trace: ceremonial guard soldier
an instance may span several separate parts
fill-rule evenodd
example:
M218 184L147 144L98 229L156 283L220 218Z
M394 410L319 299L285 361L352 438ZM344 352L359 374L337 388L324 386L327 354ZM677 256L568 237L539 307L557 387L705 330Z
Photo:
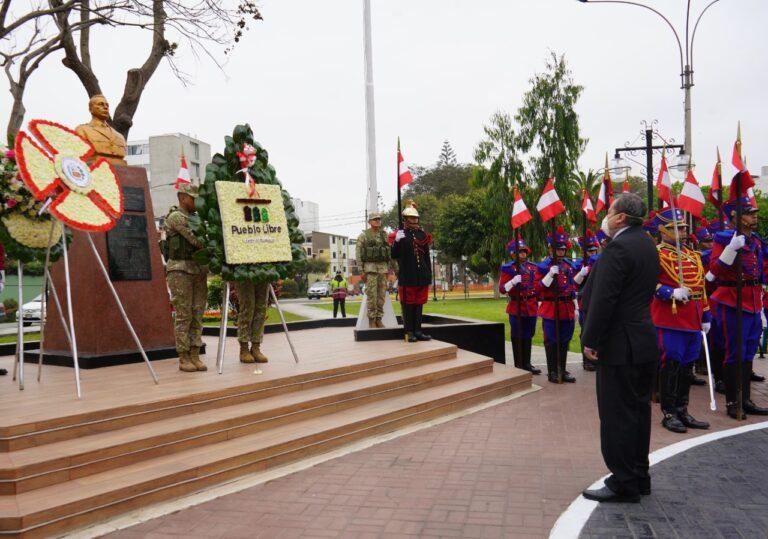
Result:
M655 295L651 305L651 317L657 329L660 355L659 383L661 408L664 415L661 425L673 432L686 433L688 428L707 429L709 424L691 417L688 407L693 365L698 358L702 345L702 331L709 332L711 325L711 316L704 287L704 271L699 254L684 245L688 239L688 228L683 210L669 208L657 213L654 219L661 237L661 243L657 246L660 264L660 274Z
M574 266L575 273L574 280L578 288L577 295L578 317L580 328L583 328L584 318L584 314L581 304L581 293L589 273L599 257L598 251L599 243L596 236L591 230L587 229L585 235L577 240L582 250L583 256L581 260L575 261ZM582 355L584 371L595 371L595 364L584 355Z
M660 243L659 233L658 228L655 223L655 218L656 212L652 211L648 213L647 219L643 223L642 227L653 239L657 245Z
M741 235L736 234L736 211L737 199L733 196L723 206L723 210L730 220L732 229L719 231L715 234L709 269L717 280L718 286L712 296L718 304L718 330L723 343L725 360L723 374L725 384L727 414L734 419L745 414L768 415L768 408L758 407L751 399L750 379L752 372L752 364L762 331L761 313L763 302L762 297L763 255L762 244L754 232L757 225L757 209L751 205L748 197L742 196L738 202L742 207ZM740 376L737 362L736 335L737 311L741 311L741 351L742 361ZM736 291L738 275L736 268L736 257L740 258L742 273L741 303L737 304ZM738 397L739 388L741 389L743 408L738 410Z
M571 243L561 226L554 233L547 236L547 244L550 255L538 264L537 291L540 300L539 313L542 321L549 382L560 383L559 372L563 382L574 383L575 379L566 369L566 359L570 341L573 335L575 324L575 309L574 302L576 287L574 280L575 272L571 261L565 257L566 251L571 248Z
M188 222L189 216L195 212L195 199L198 195L197 187L185 182L179 187L177 195L179 203L179 207L171 211L164 221L166 236L168 256L166 267L168 284L175 313L174 326L176 349L179 356L179 369L184 372L207 371L207 366L198 358L201 345L202 319L207 300L207 267L199 265L192 258L193 253L203 247L202 243L190 230Z
M387 279L391 264L391 249L387 240L387 236L381 227L381 215L375 212L370 214L368 222L371 227L358 236L356 247L358 260L362 265L363 279L365 286L367 315L370 328L384 328L382 321L384 310L385 298L387 291Z
M410 202L403 211L404 228L396 230L391 250L392 259L397 260L399 269L398 276L398 293L402 307L402 315L404 327L405 342L427 341L432 339L421 331L423 305L428 301L428 290L432 280L431 260L429 251L432 243L432 236L419 227L419 215L414 203Z
M531 355L532 341L536 328L538 301L537 303L536 284L537 266L528 261L531 250L522 239L518 239L516 245L514 240L507 244L507 251L513 260L502 265L500 271L499 292L509 296L506 312L509 316L514 362L515 367L526 370L535 375L541 374L540 370L531 366Z

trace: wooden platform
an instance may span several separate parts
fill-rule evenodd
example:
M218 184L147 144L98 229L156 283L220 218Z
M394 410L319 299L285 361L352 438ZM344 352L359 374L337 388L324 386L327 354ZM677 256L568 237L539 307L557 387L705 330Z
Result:
M0 380L4 384L0 404L5 413L0 418L0 536L48 536L247 474L325 452L350 442L426 420L531 387L530 373L495 364L492 360L437 341L409 344L400 341L354 342L349 328L298 331L292 335L302 363L295 365L283 334L267 335L263 348L271 362L258 366L264 374L253 373L257 366L238 363L236 342L230 338L223 375L215 373L213 354L208 356L208 373L180 373L175 360L154 361L161 384L154 386L144 364L132 364L81 372L83 400L76 400L72 368L45 366L41 384L35 381L35 368L27 364L27 388L20 393L8 377ZM0 358L0 366L11 369L11 358ZM216 339L207 340L208 350L216 350Z

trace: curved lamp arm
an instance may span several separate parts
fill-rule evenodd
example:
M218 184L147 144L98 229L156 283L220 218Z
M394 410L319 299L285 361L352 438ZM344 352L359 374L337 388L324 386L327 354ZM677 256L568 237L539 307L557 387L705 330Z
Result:
M700 20L710 7L719 2L721 0L713 0L702 10L697 19L695 23L691 37L690 46L690 62L691 70L693 67L693 47L696 33Z

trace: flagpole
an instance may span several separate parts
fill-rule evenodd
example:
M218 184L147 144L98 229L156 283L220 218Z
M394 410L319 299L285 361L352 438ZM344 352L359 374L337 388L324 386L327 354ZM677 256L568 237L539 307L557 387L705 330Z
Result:
M367 215L378 210L378 193L376 171L375 109L374 100L374 89L372 59L371 0L363 0L363 22L364 68L365 102L366 148L367 193L366 210Z
M719 147L717 147L717 162L716 167L718 178L719 191L718 195L719 203L717 210L718 210L718 215L720 227L720 231L724 231L724 214L722 208L722 196L723 191L722 176L722 165Z
M742 259L739 252L735 259L736 285L736 341L737 385L737 405L736 420L743 420L743 393L742 389L743 369L742 363L743 359L743 351L742 347L743 339L742 333L743 323L742 309L743 277L743 268ZM736 228L735 235L742 235L742 190L741 171L739 171L734 179L736 183ZM738 123L736 146L740 160L742 155L741 146L742 146L741 137L740 122Z
M559 271L553 278L554 290L555 321L554 325L555 333L555 356L557 363L557 368L558 384L563 384L563 375L560 358L561 353L560 350L559 311ZM552 259L555 266L559 267L559 260L557 255L556 240L556 216L551 219L552 241Z
M517 229L513 229L513 238L515 242L515 255L517 271L521 278L520 282L517 286L517 296L516 301L517 311L517 323L516 334L517 340L516 344L517 350L517 356L519 361L524 368L525 364L522 355L523 351L522 342L522 335L521 296L523 291L522 286L523 272L520 264L518 232ZM513 209L514 207L514 195L513 193Z
M398 136L397 143L396 173L397 198L398 214L398 228L403 229L402 209L401 192L401 188L399 183L400 171L399 163L400 151L400 140Z

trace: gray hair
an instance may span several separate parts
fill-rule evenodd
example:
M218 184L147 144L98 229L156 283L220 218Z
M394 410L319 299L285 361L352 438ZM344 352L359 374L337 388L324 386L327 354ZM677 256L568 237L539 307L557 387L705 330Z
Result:
M638 225L642 224L647 212L646 206L641 197L633 193L627 193L618 194L613 203L612 207L615 213L624 213L627 217L627 223L630 225Z

